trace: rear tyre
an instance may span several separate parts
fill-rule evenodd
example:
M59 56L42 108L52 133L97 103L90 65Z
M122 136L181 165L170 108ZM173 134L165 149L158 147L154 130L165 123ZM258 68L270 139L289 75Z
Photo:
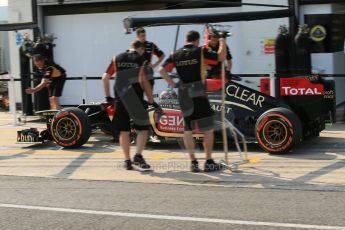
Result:
M91 123L88 117L82 109L76 108L66 108L58 112L53 118L51 125L51 134L55 142L59 145L66 148L76 148L81 146L87 142L91 134Z
M257 140L260 146L266 151L273 154L280 154L288 152L292 147L300 142L302 137L302 127L301 123L299 119L295 113L289 109L285 108L275 108L270 110L269 110L262 114L257 121L255 127L255 132Z

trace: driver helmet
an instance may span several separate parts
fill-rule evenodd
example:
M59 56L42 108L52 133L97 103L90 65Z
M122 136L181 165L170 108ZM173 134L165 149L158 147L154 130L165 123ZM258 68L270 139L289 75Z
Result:
M177 93L172 89L167 89L163 91L160 94L159 98L160 100L169 99L177 99L178 97Z

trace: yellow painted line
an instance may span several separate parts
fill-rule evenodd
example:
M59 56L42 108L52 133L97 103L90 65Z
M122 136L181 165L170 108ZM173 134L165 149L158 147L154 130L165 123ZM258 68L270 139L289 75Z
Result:
M0 133L14 133L12 134L16 136L17 132L18 131L26 129L28 129L31 127L21 127L21 128L5 129L1 129L0 127ZM39 132L44 130L46 128L38 128L38 130Z
M16 138L12 139L0 139L0 143L8 143L9 142L14 144L18 143L16 142ZM29 142L28 144L30 144Z
M0 130L1 135L2 134L5 134L7 136L15 136L16 138L17 134L17 131L22 130L25 128L21 129L15 130L17 129L9 130Z
M111 154L120 155L122 155L122 153L116 153L115 149L114 152L91 152L79 150L80 151L67 151L58 149L56 150L45 150L25 149L7 149L5 150L0 150L1 151L0 155L9 154L41 154L50 155L48 154L55 155L78 155L82 154L99 155L107 155L107 156Z
M95 155L114 156L123 156L123 154L121 150L116 150L113 152L99 152L77 151L67 151L58 149L56 150L44 150L24 149L8 149L4 150L0 150L0 155L13 154L23 154L32 155L36 154L45 155L75 155L86 154ZM148 158L154 160L158 160L170 158L185 158L183 154L179 153L173 154L174 153L155 152L145 153L144 151L143 155Z
M255 164L256 163L260 161L261 159L261 158L253 156L252 157L248 157L249 163Z
M0 143L12 143L18 145L34 145L43 143L41 142L17 142L17 140L15 136L13 139L1 139L1 135L0 137ZM95 142L108 142L108 143L112 141L108 140L93 140L93 139L88 141L89 144ZM52 141L45 141L44 143L48 142L49 144L49 142L53 144L55 143Z
M12 127L14 128L9 128L3 129L5 128L0 128L1 133L6 132L11 132L24 129L27 129L29 127Z
M177 154L170 153L156 153L152 152L154 153L145 154L144 152L145 156L150 156L150 159L155 160L159 160L169 158L176 158L177 155L179 155L179 157L184 156L184 154L182 153L175 153Z

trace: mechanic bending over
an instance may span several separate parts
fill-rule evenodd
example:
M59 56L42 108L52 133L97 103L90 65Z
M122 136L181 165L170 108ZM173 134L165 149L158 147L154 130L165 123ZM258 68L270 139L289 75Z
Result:
M158 47L155 43L146 40L146 32L144 28L139 28L137 29L136 30L136 36L137 36L136 40L139 41L144 44L145 48L145 52L143 55L144 60L147 61L144 63L148 66L147 71L147 76L151 84L150 86L146 86L148 87L147 91L153 95L154 78L153 80L154 69L163 61L165 57L164 52L160 49ZM159 59L153 64L152 61L152 57L155 56Z
M42 55L38 54L33 56L33 63L37 68L40 75L42 75L42 79L40 84L33 88L27 88L25 93L31 94L35 93L41 90L46 87L48 87L49 100L50 104L50 108L55 110L60 109L60 105L59 98L62 94L63 89L66 78L66 71L62 67L51 61L46 60Z
M186 42L185 46L171 54L160 69L161 76L168 82L170 86L179 88L179 103L184 117L185 125L184 138L184 143L190 155L191 161L191 172L200 172L198 161L195 156L195 141L192 135L192 131L198 129L205 134L203 141L206 155L206 160L204 170L206 172L221 170L221 165L214 162L212 156L214 137L214 113L210 105L205 89L205 77L204 65L214 65L225 60L226 54L226 44L224 38L219 38L219 48L217 52L199 46L200 38L200 34L196 31L188 31L186 38ZM174 67L176 68L178 75L180 79L179 84L175 84L166 72L171 72Z
M150 168L150 165L148 165L142 155L144 149L148 138L148 134L149 122L148 113L144 105L144 90L150 104L155 104L153 100L152 94L146 93L147 85L151 85L145 75L145 67L143 66L145 61L143 57L145 50L144 44L139 41L132 42L130 50L120 54L113 58L112 62L102 77L105 95L108 102L114 99L110 96L109 81L112 76L116 73L115 91L115 95L118 99L116 102L116 111L113 120L115 129L120 131L119 141L125 156L125 168L129 170L133 169L132 163L144 169ZM130 159L130 141L131 118L133 119L134 127L138 132L136 142L136 153L132 162Z

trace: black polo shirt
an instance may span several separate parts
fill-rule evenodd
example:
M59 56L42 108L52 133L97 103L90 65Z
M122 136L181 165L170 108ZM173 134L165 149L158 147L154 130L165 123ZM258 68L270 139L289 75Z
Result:
M201 81L201 73L203 65L216 65L218 62L218 54L211 49L202 47L197 47L191 44L188 44L171 54L168 59L164 62L163 66L165 70L169 72L175 67L180 78L183 84L194 82ZM203 58L203 63L201 62Z

